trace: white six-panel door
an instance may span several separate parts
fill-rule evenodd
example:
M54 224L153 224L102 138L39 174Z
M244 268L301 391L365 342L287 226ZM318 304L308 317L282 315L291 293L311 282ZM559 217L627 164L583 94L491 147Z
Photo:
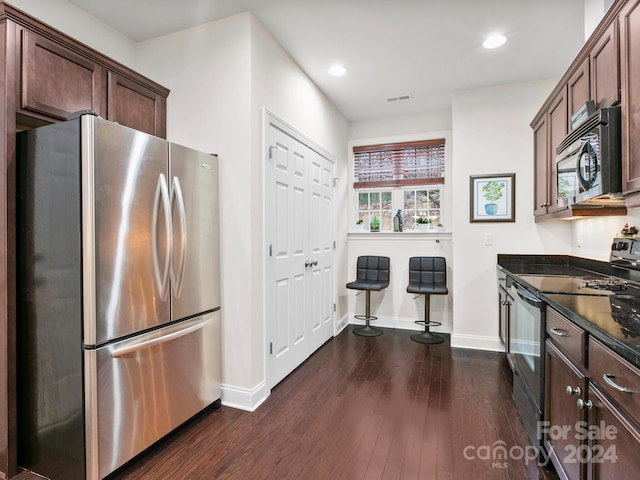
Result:
M268 150L266 231L268 246L266 273L266 292L267 388L272 388L333 335L334 313L334 226L333 189L334 165L332 161L292 129L280 121L268 117L266 133Z

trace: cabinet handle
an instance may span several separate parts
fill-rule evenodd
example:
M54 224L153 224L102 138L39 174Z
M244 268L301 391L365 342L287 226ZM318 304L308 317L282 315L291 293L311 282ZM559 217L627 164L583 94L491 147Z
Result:
M580 395L581 391L582 390L578 387L572 387L569 385L568 385L565 390L568 395L571 396L575 394L576 395Z
M503 300L502 302L501 300L501 305L506 306L506 305L510 305L510 302L507 300Z
M604 373L606 374L603 374L603 380L609 385L617 390L621 392L628 393L633 393L632 389L631 389L627 387L623 387L615 383L612 379L614 379L616 375L608 373Z
M576 404L577 404L578 409L582 410L583 409L585 408L590 409L593 407L593 402L592 404L591 400L584 401L583 399L578 399Z
M555 335L560 337L564 337L568 336L566 332L563 330L556 327L550 329L550 332Z

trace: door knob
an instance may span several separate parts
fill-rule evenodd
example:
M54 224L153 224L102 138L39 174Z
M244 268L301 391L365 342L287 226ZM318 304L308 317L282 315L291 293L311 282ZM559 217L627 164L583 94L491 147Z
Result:
M305 268L309 268L307 267L311 266L311 262L308 260L306 260L305 263Z

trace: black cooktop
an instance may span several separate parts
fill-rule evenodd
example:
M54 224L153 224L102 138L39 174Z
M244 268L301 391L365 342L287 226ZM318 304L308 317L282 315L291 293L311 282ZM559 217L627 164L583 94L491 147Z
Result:
M592 272L584 272L574 276L570 275L558 275L528 274L518 275L518 279L525 282L536 290L536 293L559 293L583 295L603 295L607 296L616 295L627 295L640 296L640 286L625 280L610 276L599 274Z

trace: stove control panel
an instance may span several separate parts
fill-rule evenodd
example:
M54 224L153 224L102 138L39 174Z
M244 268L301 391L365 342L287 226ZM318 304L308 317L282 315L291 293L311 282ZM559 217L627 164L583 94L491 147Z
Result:
M629 269L640 270L640 238L617 237L613 239L611 246L610 263L615 265Z

